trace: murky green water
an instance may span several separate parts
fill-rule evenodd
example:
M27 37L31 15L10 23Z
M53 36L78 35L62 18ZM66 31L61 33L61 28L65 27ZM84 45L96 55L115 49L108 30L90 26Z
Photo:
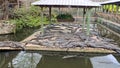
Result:
M14 34L1 35L0 36L0 41L20 41L24 39L29 36L37 30L39 28L24 28L24 29Z
M15 52L11 51L13 52L0 52L0 68L93 68L93 66L90 60L90 58L94 57L97 55L87 56L79 56L72 58L67 59L63 59L63 56L69 55L67 54L62 54L62 53L55 55L47 53L39 52ZM25 29L23 31L14 35L13 34L7 35L1 35L0 37L0 41L20 41L22 40L31 34L36 30L34 29L29 29L31 30ZM102 27L97 26L97 31L98 29L100 33L99 34L103 37L105 37L113 39L119 44L120 44L120 42L118 41L120 41L119 37L118 37L115 35L106 30L101 28ZM115 58L116 58L118 62L120 62L120 58L119 56L115 56Z
M93 68L92 64L91 63L90 58L91 58L93 57L85 56L79 56L72 58L67 59L63 59L63 56L65 56L65 54L63 55L56 55L39 52L1 52L0 55L0 68ZM120 56L116 57L119 62L120 62L120 57L118 57ZM92 55L92 56L96 57L93 55Z

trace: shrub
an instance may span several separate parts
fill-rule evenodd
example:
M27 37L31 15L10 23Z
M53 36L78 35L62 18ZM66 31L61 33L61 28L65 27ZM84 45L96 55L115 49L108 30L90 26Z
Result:
M63 14L60 14L55 18L60 19L73 19L73 16L71 14L67 13Z
M16 30L18 30L22 29L26 27L36 27L40 26L42 22L41 21L40 12L41 12L39 7L35 7L37 6L33 7L35 6L31 6L27 11L26 8L21 8L10 11L12 12L10 15L10 21L14 23L14 25L15 23L17 27ZM44 24L48 24L48 22L45 16L43 19L44 23L43 21Z

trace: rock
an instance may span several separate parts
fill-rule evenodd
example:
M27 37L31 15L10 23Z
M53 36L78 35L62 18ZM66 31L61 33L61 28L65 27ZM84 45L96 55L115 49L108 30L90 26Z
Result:
M5 34L14 33L16 26L14 24L6 22L0 22L0 34Z

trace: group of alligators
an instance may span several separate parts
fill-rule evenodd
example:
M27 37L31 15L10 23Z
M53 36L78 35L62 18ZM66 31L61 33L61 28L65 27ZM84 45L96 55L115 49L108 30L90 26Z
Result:
M51 26L46 26L44 29L44 34L42 37L40 34L35 37L37 38L34 38L28 41L23 43L21 42L8 41L0 42L0 47L5 47L18 48L22 48L20 49L25 50L25 45L30 44L34 44L41 45L49 47L49 46L52 47L68 48L80 47L84 48L85 47L100 48L111 50L113 50L119 53L120 53L120 48L115 44L110 43L114 41L114 40L106 38L104 38L100 37L96 31L92 29L89 31L91 31L91 35L89 36L88 36L83 32L82 31L81 26L77 24L61 24L57 25L59 24L55 25L55 24Z

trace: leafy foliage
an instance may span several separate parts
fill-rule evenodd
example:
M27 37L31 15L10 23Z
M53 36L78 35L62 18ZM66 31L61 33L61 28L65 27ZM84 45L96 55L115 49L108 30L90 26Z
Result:
M63 14L60 14L55 18L60 19L73 19L73 16L71 14L67 13Z
M12 12L10 16L10 21L14 23L15 25L16 23L17 28L15 29L19 30L25 27L37 27L41 25L40 11L41 12L39 7L36 7L32 6L28 9L24 8L20 8L18 9L12 10ZM45 16L42 21L44 21L42 23L44 24L48 24L48 22Z

